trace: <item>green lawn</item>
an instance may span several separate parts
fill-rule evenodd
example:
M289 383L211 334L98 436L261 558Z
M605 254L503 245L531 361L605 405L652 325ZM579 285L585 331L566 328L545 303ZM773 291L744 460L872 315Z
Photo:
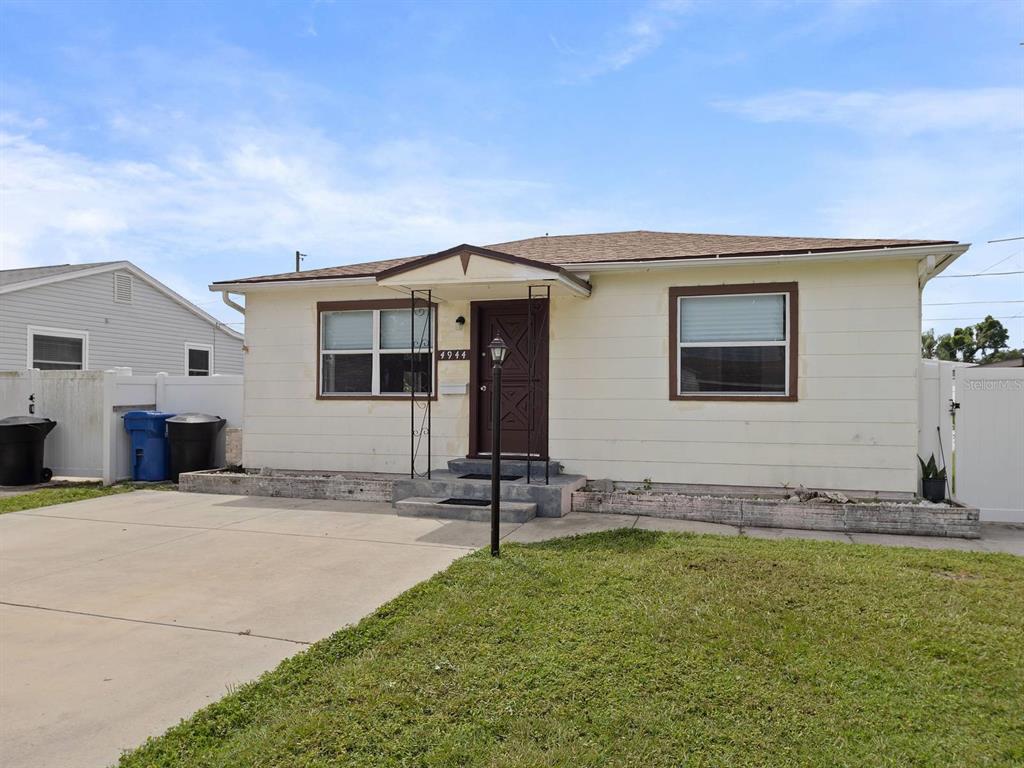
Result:
M6 497L0 498L0 514L26 510L47 506L88 499L132 491L136 489L130 485L117 485L106 487L98 485L73 486L46 488Z
M1014 556L654 533L630 529L528 546L507 544L499 561L477 552L398 598L353 628L340 631L123 758L121 766L638 766L1007 766L1024 764L1024 560Z

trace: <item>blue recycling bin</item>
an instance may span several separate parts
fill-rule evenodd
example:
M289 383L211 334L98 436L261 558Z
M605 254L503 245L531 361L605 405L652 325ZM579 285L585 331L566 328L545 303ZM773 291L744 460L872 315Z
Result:
M132 456L132 478L137 481L160 481L168 479L168 444L166 436L166 420L176 414L157 411L130 411L123 414L124 428L130 435Z

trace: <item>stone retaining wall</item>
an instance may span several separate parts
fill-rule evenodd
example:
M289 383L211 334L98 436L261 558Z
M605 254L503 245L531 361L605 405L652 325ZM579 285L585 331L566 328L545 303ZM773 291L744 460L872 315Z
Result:
M219 470L182 473L179 479L179 491L190 492L235 495L386 502L391 502L393 482L401 476L375 473L322 473L281 471L259 472L230 472Z
M778 527L858 533L880 533L972 538L980 537L979 510L970 507L900 503L854 502L844 504L764 499L735 498L637 491L584 489L573 494L572 507L574 511L640 515L756 527Z

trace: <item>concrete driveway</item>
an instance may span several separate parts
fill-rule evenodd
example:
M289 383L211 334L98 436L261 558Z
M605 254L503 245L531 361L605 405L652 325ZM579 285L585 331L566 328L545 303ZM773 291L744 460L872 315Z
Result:
M138 744L337 629L353 622L487 541L487 525L396 517L386 505L142 491L0 516L0 764L11 766L106 766L116 761L120 751Z

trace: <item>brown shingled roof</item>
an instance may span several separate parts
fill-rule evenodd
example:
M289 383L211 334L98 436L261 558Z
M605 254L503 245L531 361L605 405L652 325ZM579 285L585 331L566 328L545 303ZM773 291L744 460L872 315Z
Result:
M639 261L767 255L793 255L807 253L845 251L930 245L955 244L953 240L925 240L818 238L676 233L645 231L535 237L485 246L492 250L558 266L602 262ZM305 271L285 273L218 282L232 284L373 276L388 269L427 256L415 256Z

